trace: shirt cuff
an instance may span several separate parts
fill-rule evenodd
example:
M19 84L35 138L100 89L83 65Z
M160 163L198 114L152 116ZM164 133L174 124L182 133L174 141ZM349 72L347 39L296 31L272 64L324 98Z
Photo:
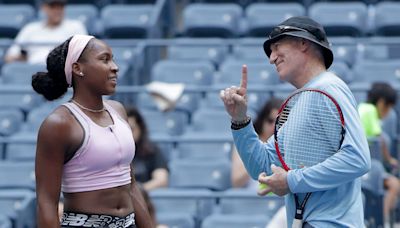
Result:
M295 190L295 186L296 188L297 182L295 172L294 170L289 170L287 176L287 182L289 189L291 193L296 193Z

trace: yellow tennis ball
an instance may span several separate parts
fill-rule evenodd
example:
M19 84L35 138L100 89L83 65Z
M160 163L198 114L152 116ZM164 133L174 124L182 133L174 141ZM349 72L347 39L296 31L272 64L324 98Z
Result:
M263 183L259 183L259 187L258 185L259 189L259 190L263 190L267 188L269 186L267 184Z

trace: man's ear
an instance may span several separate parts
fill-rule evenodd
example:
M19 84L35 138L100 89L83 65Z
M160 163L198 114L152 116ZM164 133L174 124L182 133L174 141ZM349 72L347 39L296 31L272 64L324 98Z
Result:
M304 52L308 49L310 48L311 44L310 42L312 41L309 41L303 38L300 39L300 45L299 43L300 47L300 50Z
M81 64L80 64L76 62L72 64L72 70L73 74L77 75L81 75L82 73L82 68Z

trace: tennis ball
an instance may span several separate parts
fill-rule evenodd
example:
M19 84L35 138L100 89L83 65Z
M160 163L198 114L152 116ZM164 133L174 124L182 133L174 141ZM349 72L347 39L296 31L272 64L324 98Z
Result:
M269 186L263 183L259 183L259 187L258 185L259 189L259 190L263 190L267 188Z

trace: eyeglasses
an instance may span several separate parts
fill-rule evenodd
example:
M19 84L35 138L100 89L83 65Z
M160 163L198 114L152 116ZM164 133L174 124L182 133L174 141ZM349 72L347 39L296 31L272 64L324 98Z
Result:
M275 27L274 27L270 33L269 38L270 39L271 39L283 33L288 32L296 32L296 31L300 32L304 32L308 35L313 37L317 40L320 41L325 39L319 34L320 33L314 34L307 30L300 28L292 26L284 25L280 25Z

